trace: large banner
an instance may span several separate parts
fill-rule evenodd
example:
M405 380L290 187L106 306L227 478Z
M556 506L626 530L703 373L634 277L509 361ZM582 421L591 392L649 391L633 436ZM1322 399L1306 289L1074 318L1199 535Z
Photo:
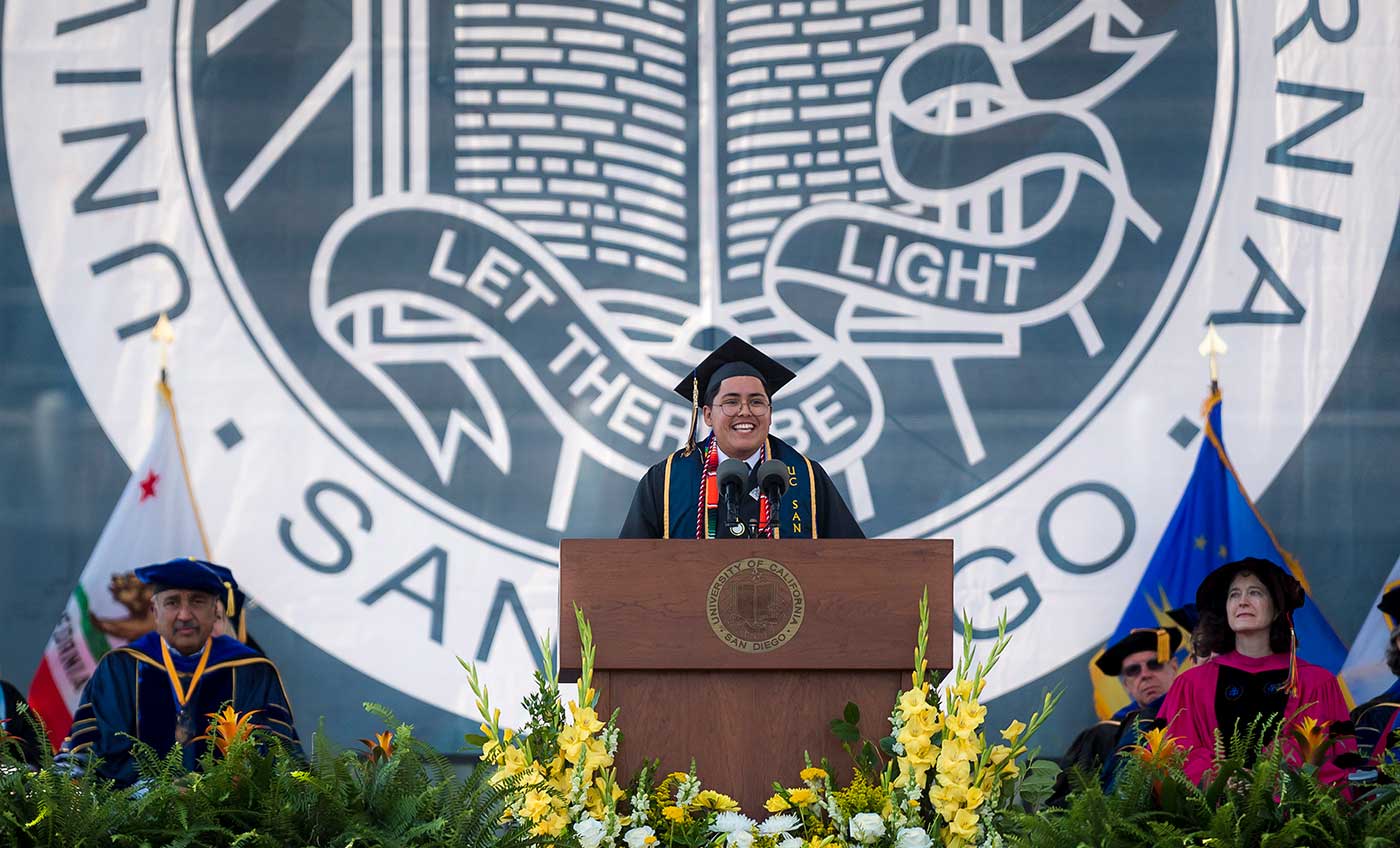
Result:
M10 1L3 20L4 137L22 242L49 319L88 404L129 463L149 442L151 415L138 413L157 365L147 330L166 311L178 337L170 376L179 393L190 471L214 547L268 612L323 650L395 689L464 716L472 703L453 657L478 660L499 704L525 690L543 633L556 630L557 544L562 537L615 535L639 475L685 439L690 410L668 387L726 335L741 334L799 371L778 402L772 429L830 470L869 535L955 539L957 608L986 639L1003 611L1015 636L988 693L1006 693L1101 644L1124 610L1192 469L1207 378L1195 348L1212 321L1231 347L1223 366L1233 460L1250 491L1264 491L1308 429L1348 358L1380 280L1400 207L1399 6L1389 2L1198 0L556 0L549 2L210 0Z

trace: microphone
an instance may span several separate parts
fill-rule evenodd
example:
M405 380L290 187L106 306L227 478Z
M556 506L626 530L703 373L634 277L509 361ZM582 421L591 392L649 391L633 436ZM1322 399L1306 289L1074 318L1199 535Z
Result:
M723 508L724 523L731 536L740 537L746 535L747 530L736 505L739 496L748 480L749 468L745 462L733 458L725 460L718 465L716 472Z
M783 495L789 486L789 478L787 466L781 460L770 459L758 466L755 472L759 490L771 500L775 501Z

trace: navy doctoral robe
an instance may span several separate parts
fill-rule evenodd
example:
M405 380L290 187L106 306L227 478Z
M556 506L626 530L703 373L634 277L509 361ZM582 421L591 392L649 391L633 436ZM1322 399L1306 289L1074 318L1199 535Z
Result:
M1400 761L1400 678L1389 689L1374 699L1355 708L1352 713L1359 753L1373 764Z
M179 706L162 658L161 637L155 631L104 655L84 689L64 751L84 761L101 760L97 773L125 787L138 779L130 735L147 744L163 757L177 744L177 729L184 729L184 737L191 740L207 732L210 716L229 702L238 713L257 710L251 723L281 738L295 756L302 756L291 708L274 663L227 635L214 638L208 648L211 652L205 671L183 710ZM171 657L183 687L188 687L201 655L185 657L172 650ZM207 743L191 741L183 747L184 766L194 771Z

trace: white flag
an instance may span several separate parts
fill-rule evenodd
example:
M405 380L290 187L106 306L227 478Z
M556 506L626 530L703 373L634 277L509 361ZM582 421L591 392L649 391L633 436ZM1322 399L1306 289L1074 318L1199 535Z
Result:
M1397 560L1385 582L1376 596L1340 672L1340 679L1355 704L1361 704L1381 694L1395 683L1396 677L1386 665L1385 655L1391 629L1396 622L1392 621L1375 607L1386 592L1400 585L1400 560Z
M44 721L55 748L67 733L80 695L102 655L155 628L146 590L131 573L139 566L183 556L211 558L188 479L171 392L164 382L158 388L158 414L150 445L129 479L88 561L49 642L29 689L28 701Z

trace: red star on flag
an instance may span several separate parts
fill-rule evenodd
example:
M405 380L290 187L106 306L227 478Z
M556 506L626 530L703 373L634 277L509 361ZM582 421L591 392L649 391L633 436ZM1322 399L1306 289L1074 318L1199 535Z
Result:
M160 480L160 475L156 474L154 470L150 470L145 478L139 483L141 490L139 501L143 502L156 496L156 483Z

